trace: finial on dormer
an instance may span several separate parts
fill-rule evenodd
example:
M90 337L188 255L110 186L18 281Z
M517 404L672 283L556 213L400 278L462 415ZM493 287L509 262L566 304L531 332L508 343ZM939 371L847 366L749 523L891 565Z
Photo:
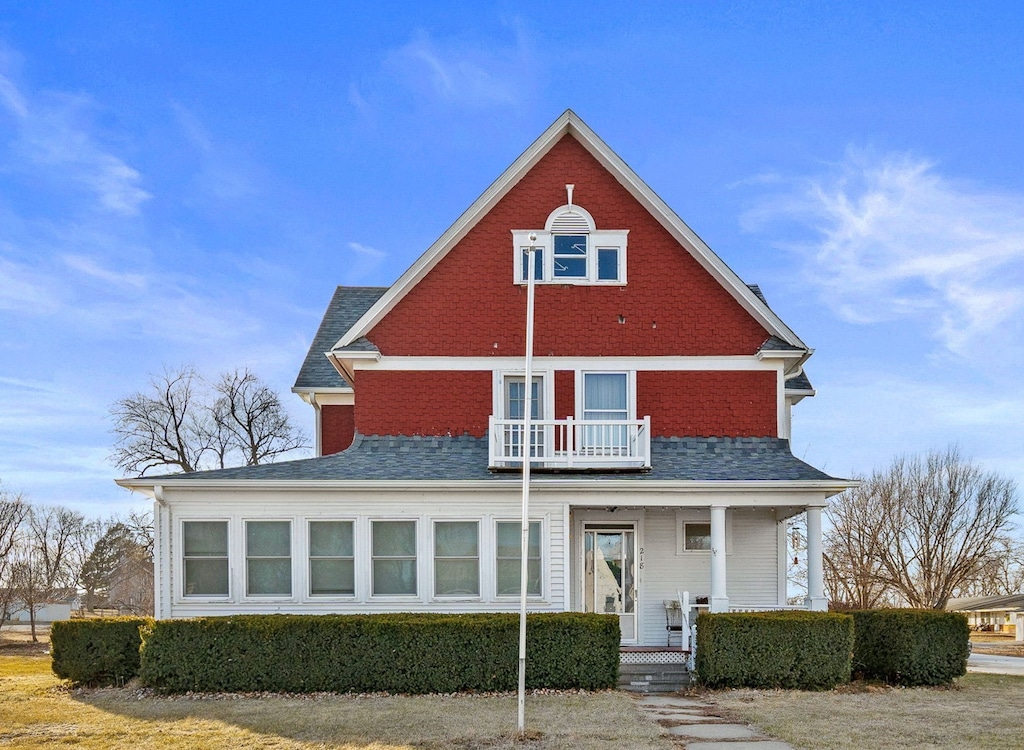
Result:
M567 196L567 204L571 206L573 203L573 198L574 184L566 184Z

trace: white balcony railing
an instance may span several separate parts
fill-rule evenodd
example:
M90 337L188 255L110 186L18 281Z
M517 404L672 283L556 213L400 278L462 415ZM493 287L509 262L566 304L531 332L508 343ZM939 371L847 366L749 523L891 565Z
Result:
M531 420L530 452L533 468L566 469L594 469L651 468L650 433L650 416L639 420L578 420L572 417L561 420ZM494 468L513 468L523 464L523 420L498 419L492 416L489 424L490 466Z

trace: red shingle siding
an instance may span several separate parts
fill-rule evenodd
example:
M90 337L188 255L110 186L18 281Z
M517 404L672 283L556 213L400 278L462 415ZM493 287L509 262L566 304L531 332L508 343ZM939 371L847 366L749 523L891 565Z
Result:
M564 136L393 309L367 336L385 355L450 356L520 355L524 348L525 289L513 283L512 229L542 229L549 213L566 202L565 183L575 183L574 202L591 212L599 229L628 229L628 285L620 287L538 285L536 300L536 355L571 356L625 355L630 356L752 354L769 335L572 136Z
M556 371L554 375L554 419L564 419L569 416L575 416L575 372L571 371Z
M488 371L425 372L421 371L360 371L357 378L356 427L361 435L423 435L436 436L469 434L475 437L486 435L492 407L492 373Z
M774 437L778 435L776 392L776 373L769 371L683 371L679 372L637 372L637 416L651 415L652 434L656 437L684 436L731 437Z
M321 409L320 419L321 433L321 455L328 455L340 452L351 446L353 440L355 427L354 414L354 407L350 405L323 405Z

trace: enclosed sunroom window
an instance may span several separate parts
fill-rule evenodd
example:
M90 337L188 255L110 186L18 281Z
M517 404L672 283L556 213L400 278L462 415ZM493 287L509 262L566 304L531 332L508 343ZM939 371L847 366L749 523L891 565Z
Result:
M439 521L434 523L434 596L478 596L480 592L479 537L479 524L475 521Z
M372 529L372 595L413 595L417 594L416 521L373 521L371 525Z
M309 536L310 594L314 596L350 596L355 594L354 572L353 521L310 521L309 526Z
M183 536L183 592L185 596L227 596L229 592L228 537L228 525L226 521L185 521L182 526Z
M246 526L246 593L250 596L289 596L292 590L291 561L291 525L289 521L247 521Z

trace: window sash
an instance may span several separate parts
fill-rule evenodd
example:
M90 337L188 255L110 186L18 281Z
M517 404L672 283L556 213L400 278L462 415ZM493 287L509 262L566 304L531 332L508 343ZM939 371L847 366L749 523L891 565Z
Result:
M496 596L519 596L521 577L521 522L503 522L496 522L495 567ZM527 596L541 596L543 588L541 544L541 521L529 521L527 567L528 571Z
M437 521L434 525L434 596L480 596L479 558L479 523L475 521Z
M710 523L706 522L683 522L683 549L686 551L709 551L711 548L711 534Z
M208 596L227 597L229 592L228 525L226 521L183 521L182 528L183 596Z
M290 596L292 592L291 547L291 521L246 521L246 596Z
M417 594L416 521L371 521L371 557L372 595L413 595Z
M353 521L309 521L309 588L311 596L351 596L355 594Z

